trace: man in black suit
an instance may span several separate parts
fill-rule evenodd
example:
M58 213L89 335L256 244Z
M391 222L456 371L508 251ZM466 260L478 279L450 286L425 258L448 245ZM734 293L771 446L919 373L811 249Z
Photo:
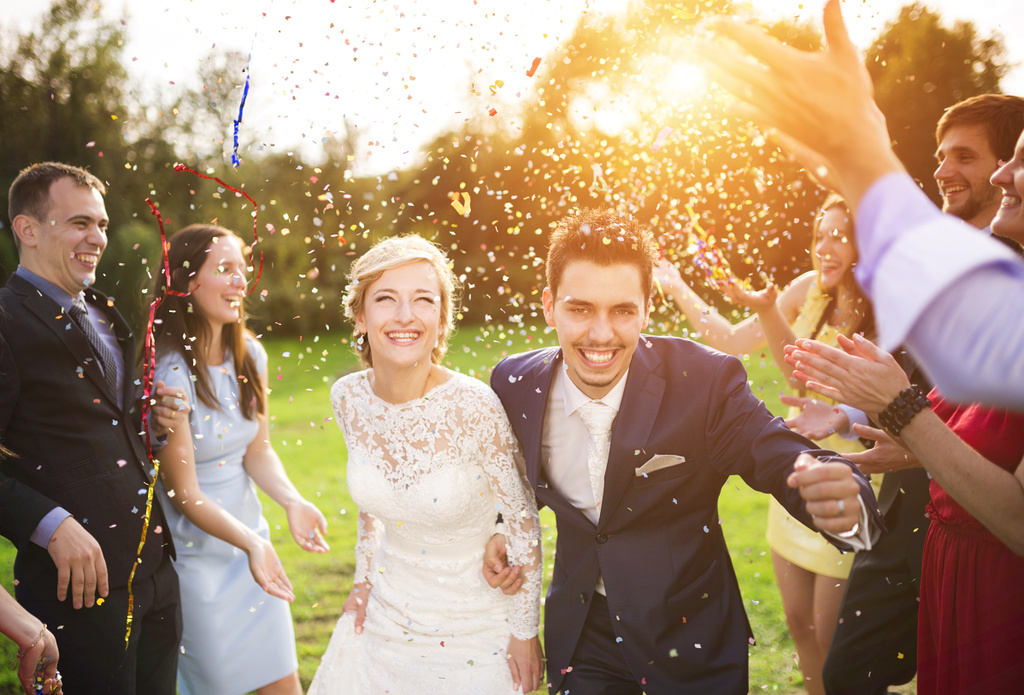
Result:
M551 237L543 302L546 322L556 330L560 346L508 357L495 368L491 381L523 446L527 475L539 501L556 513L558 530L553 579L546 603L545 636L549 688L552 693L740 695L748 691L747 649L753 638L719 522L718 495L730 475L739 475L755 489L773 494L802 523L825 530L840 548L867 548L880 528L874 497L865 478L851 464L790 431L751 393L740 361L685 339L642 335L649 321L651 289L657 252L651 233L616 213L585 212L563 219ZM487 545L485 575L494 587L512 578L503 561L502 538L498 535Z
M19 253L19 266L0 293L0 441L13 453L0 464L0 532L17 546L15 572L17 600L53 630L60 650L60 665L67 693L173 694L181 625L177 577L171 564L173 549L158 500L153 500L147 543L139 549L146 509L149 464L143 442L134 368L134 341L130 330L107 298L92 288L99 260L107 244L103 183L84 170L59 163L41 163L21 172L10 188L9 214ZM130 638L126 646L126 623L132 598ZM140 562L129 587L129 576L138 555Z

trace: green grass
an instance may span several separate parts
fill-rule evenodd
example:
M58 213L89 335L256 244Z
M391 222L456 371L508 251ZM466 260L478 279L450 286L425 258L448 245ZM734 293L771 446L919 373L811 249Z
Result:
M303 688L308 687L352 584L357 509L347 494L345 474L346 449L342 435L333 420L329 400L329 387L339 375L356 368L356 361L340 333L294 339L279 339L268 333L262 338L270 356L270 410L273 442L298 490L317 503L328 519L332 551L324 556L305 553L290 539L283 511L264 497L264 509L271 526L272 539L287 570L297 597L292 607ZM800 673L794 664L794 646L787 632L764 533L768 498L749 489L739 478L731 478L720 500L720 516L758 644L750 648L750 690L757 693L799 693ZM554 337L538 329L516 329L462 328L448 354L452 368L484 379L501 355L552 343ZM780 375L770 360L758 355L746 361L754 391L765 400L772 412L783 413L777 400ZM0 538L0 581L12 592L13 546ZM554 516L548 510L542 513L547 570L544 577L549 578L555 533ZM0 669L0 695L19 693L13 668ZM16 649L10 641L0 637L0 663L11 664Z

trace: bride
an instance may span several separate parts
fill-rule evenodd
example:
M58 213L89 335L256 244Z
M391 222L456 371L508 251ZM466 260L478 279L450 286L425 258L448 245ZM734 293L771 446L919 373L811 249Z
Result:
M383 239L353 265L344 313L355 322L356 348L366 370L343 377L331 388L332 405L348 449L347 479L351 496L360 507L354 585L310 689L312 695L389 693L393 695L436 693L489 695L531 691L539 687L543 661L538 637L541 560L540 530L534 497L523 477L517 442L498 398L484 383L440 366L455 315L455 278L443 253L418 235ZM485 544L494 531L497 513L501 512L509 537L511 562L522 567L523 590L510 597L489 587L479 571Z

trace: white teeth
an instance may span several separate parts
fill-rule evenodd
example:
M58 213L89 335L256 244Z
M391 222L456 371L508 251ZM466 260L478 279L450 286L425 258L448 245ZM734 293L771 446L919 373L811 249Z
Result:
M1006 195L1002 198L1001 203L1001 207L1010 207L1015 206L1020 204L1022 199L1019 197Z
M408 342L415 341L419 337L418 333L403 332L401 333L395 332L397 333L388 333L388 338L397 342Z
M611 361L614 355L614 351L606 351L596 352L581 350L581 352L588 361L595 363L606 363Z
M93 265L97 264L100 256L93 254L89 254L79 253L72 256L82 262Z
M943 194L948 196L948 195L966 190L967 190L967 186L951 186L943 188Z

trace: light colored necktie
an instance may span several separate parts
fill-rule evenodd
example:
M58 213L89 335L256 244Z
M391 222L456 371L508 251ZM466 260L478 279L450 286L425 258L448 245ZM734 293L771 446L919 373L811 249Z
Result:
M591 484L596 504L596 508L600 511L603 498L605 472L607 467L610 447L612 424L617 413L613 408L599 401L591 401L579 407L576 411L587 428L589 433L587 449L587 461Z
M114 356L106 346L88 318L88 309L81 297L76 297L68 313L85 335L98 359L106 383L111 393L117 394L117 368Z

